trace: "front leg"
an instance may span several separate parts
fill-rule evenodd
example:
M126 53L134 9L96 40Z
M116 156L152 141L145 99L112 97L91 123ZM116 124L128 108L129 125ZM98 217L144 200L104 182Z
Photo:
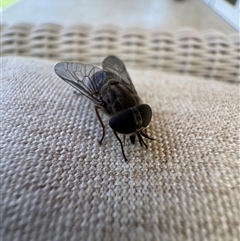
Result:
M95 106L95 111L99 121L100 121L101 126L103 131L102 134L102 136L99 142L99 144L101 144L104 138L105 134L105 127L103 123L100 115L99 114L98 110L100 107L99 106Z
M120 143L121 146L122 154L126 162L127 162L127 159L125 155L123 145L121 140L115 131L113 131L117 139Z

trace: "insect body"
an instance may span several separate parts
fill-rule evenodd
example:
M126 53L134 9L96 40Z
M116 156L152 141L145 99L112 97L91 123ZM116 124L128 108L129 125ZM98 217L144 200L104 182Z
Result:
M67 62L61 62L55 65L55 70L56 74L73 87L92 101L94 102L96 114L99 120L103 130L102 136L100 140L100 145L105 135L105 127L99 114L99 109L102 109L106 114L110 116L109 124L121 146L122 153L125 160L127 160L124 151L123 144L117 133L123 134L125 139L125 135L130 135L130 140L134 145L136 135L140 144L147 146L142 137L152 140L154 140L146 134L145 129L151 121L152 111L150 106L142 103L140 99L129 75L122 61L118 58L114 56L109 56L102 62L102 69L91 65Z

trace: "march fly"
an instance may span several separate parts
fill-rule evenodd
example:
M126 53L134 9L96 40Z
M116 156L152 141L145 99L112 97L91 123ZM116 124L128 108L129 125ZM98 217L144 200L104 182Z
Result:
M136 136L141 146L148 147L143 138L154 140L146 134L146 128L150 123L152 115L152 111L150 106L146 104L143 104L137 93L137 92L123 62L115 56L109 56L102 62L102 69L92 65L69 62L60 62L55 65L55 71L57 75L73 87L83 95L90 99L95 105L95 111L102 128L102 136L99 142L101 144L105 135L105 128L98 110L100 109L109 116L109 124L113 131L113 132L120 144L123 157L127 161L122 141L118 135L118 133L123 135L124 142L126 135L130 136L130 140L134 145Z

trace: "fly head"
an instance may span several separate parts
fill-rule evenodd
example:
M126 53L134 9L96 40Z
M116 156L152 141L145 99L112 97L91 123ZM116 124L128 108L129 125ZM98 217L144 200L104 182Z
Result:
M110 127L114 130L112 131L125 135L130 135L130 139L132 143L134 143L135 137L136 134L141 145L144 144L147 148L147 146L142 137L144 137L148 139L153 140L153 139L148 136L144 131L144 130L149 124L151 120L152 116L152 111L150 106L146 104L140 104L142 105L135 106L124 110L117 113L112 117L110 118L109 123Z

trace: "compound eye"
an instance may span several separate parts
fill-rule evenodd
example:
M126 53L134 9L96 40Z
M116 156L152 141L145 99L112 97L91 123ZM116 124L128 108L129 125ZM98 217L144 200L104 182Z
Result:
M127 109L117 113L112 117L110 118L109 123L110 127L115 131L122 134L130 134L136 131L136 124L135 119L133 115L133 113L131 109Z
M150 106L146 104L142 104L136 107L140 113L140 114L142 118L142 127L145 127L143 128L147 127L151 120L152 116L152 111Z

